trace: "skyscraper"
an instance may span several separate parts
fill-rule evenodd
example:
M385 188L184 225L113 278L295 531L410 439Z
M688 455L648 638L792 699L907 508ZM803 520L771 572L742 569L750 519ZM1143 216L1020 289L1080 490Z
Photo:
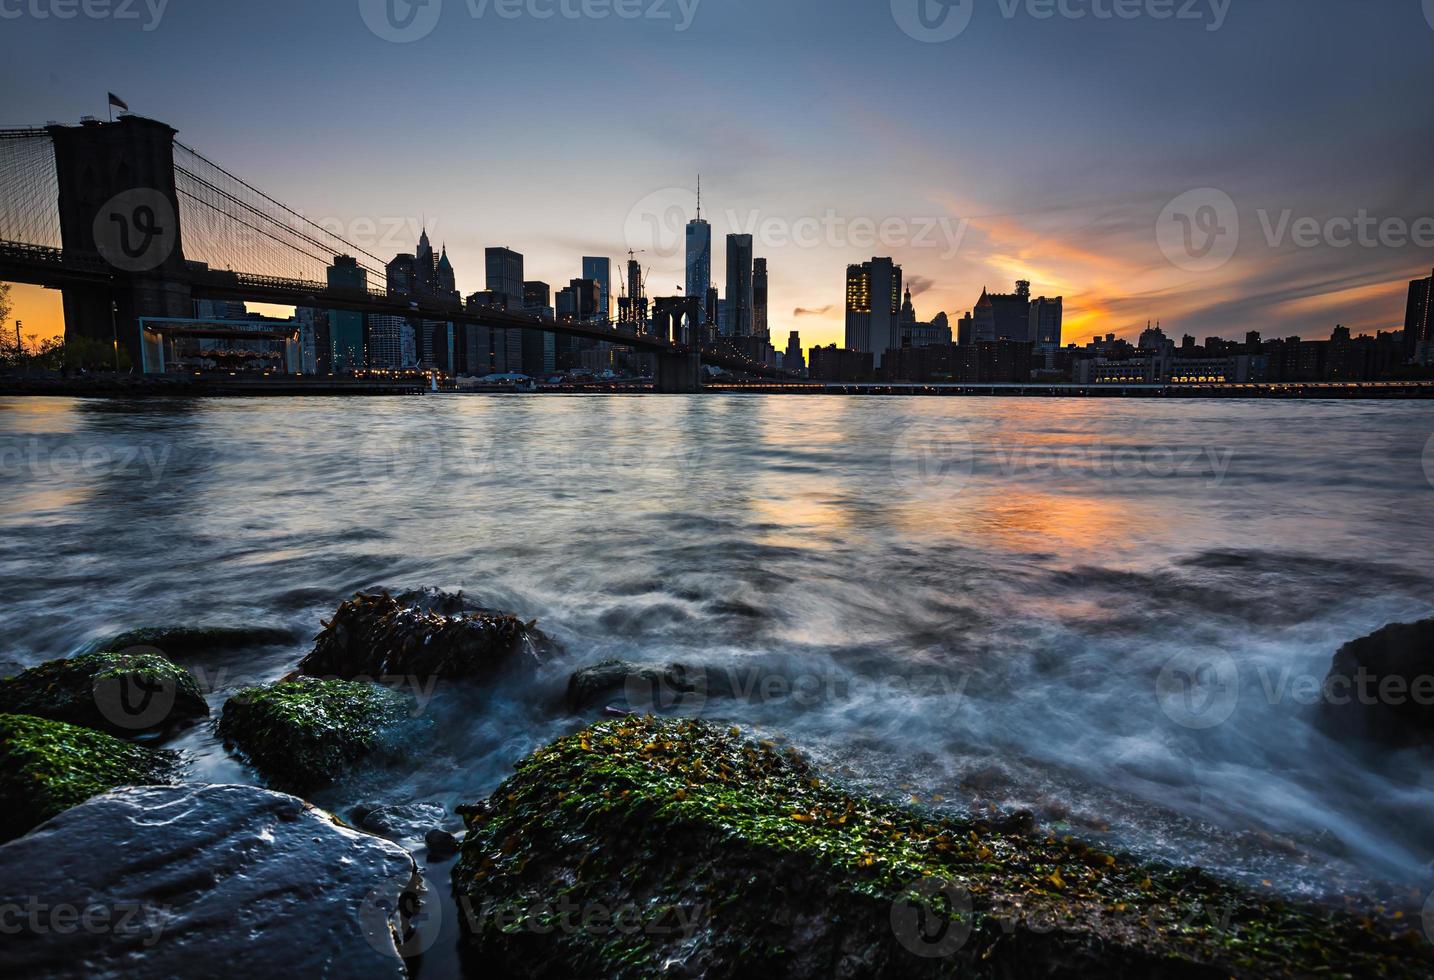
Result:
M710 224L701 217L700 177L699 176L697 217L686 225L686 264L685 295L698 298L700 323L710 324L710 317L705 298L711 281L712 233Z
M874 257L870 262L847 267L846 349L872 353L874 366L879 367L885 351L901 345L900 321L903 298L903 275L901 266L895 264L891 258Z
M337 374L352 373L367 367L366 325L365 314L347 311L329 311L330 341L332 348L331 372ZM327 271L328 286L332 288L363 291L367 289L367 271L359 265L356 258L343 255L336 257Z
M599 297L597 309L594 318L600 320L612 320L612 282L611 259L603 257L582 257L582 279L596 281L599 288Z
M1404 351L1406 360L1427 364L1434 360L1434 308L1434 276L1433 272L1429 278L1411 281L1410 286L1404 333Z
M523 306L524 286L524 258L522 254L505 247L490 247L485 250L486 285L495 302L509 310L521 310ZM523 358L522 329L493 329L491 337L494 370L500 373L510 372L521 373Z
M754 254L753 236L749 234L728 234L727 241L726 299L729 305L727 331L728 336L751 337L753 330L754 297L753 286Z
M765 337L769 336L768 313L768 275L767 260L763 258L755 258L753 270L753 332L755 336Z
M1041 297L1031 301L1029 309L1029 338L1035 345L1038 351L1058 350L1062 342L1063 297L1048 298Z

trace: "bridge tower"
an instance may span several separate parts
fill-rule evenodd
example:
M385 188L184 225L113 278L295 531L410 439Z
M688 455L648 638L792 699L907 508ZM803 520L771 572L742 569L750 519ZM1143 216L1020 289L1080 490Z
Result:
M78 126L47 126L53 142L58 184L58 206L62 243L67 258L102 262L110 268L110 285L68 285L62 291L67 338L91 338L109 344L116 335L136 366L140 360L140 316L191 316L193 310L182 245L174 160L174 129L162 122L126 115L116 122L87 121Z
M696 297L661 297L655 300L653 318L653 334L659 338L678 344L688 344L688 351L657 354L655 388L660 393L697 393L701 387L701 375L699 324L699 305Z

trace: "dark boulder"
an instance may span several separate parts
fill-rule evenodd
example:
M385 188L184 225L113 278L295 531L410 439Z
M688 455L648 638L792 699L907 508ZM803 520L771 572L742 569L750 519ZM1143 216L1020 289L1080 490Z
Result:
M0 712L34 715L129 737L209 715L209 708L197 681L187 670L154 653L104 653L82 654L68 659L50 661L0 681Z
M314 649L300 662L299 672L307 676L376 679L399 677L462 679L486 677L519 657L540 662L552 642L534 626L511 615L471 609L462 595L427 590L393 597L387 592L361 593L341 605L315 641Z
M1336 653L1324 686L1321 713L1323 726L1338 734L1389 742L1427 741L1434 736L1434 618L1413 624L1391 624L1366 637L1349 642Z
M1195 870L1163 868L1095 850L1076 841L1012 833L983 822L942 819L840 789L798 755L707 723L632 717L596 725L535 752L485 803L461 808L469 829L452 876L462 915L464 968L469 975L529 978L743 978L1114 977L1427 976L1434 967L1434 950L1407 920L1374 923L1337 911L1295 905L1217 881Z
M0 961L6 976L132 980L230 976L387 978L401 980L406 974L394 937L404 933L403 900L417 873L411 857L395 844L339 826L331 816L294 798L249 786L191 786L114 790L67 811L20 840L0 847L0 907L23 910L8 921Z
M239 691L226 702L218 727L219 736L242 755L274 786L298 794L328 785L364 761L401 752L419 724L411 718L410 700L380 686L361 682L302 678Z
M90 729L26 715L0 714L0 840L9 840L89 798L119 786L164 783L176 777L180 757L174 752L151 750Z
M366 803L355 807L352 814L357 826L364 830L395 841L421 841L430 830L440 827L450 819L443 807L435 803L420 802L416 803L385 805Z
M250 626L169 626L135 629L115 636L98 645L101 650L125 651L134 648L152 648L167 656L184 659L209 653L279 646L294 642L295 636L291 631L272 627Z
M603 705L640 713L660 713L670 711L699 711L709 697L731 697L733 692L727 673L675 664L663 665L634 663L620 660L606 660L574 672L569 679L565 701L569 710L576 712Z

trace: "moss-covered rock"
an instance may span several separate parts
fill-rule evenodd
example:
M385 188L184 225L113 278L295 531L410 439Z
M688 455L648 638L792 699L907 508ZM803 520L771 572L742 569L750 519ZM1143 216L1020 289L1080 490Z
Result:
M96 795L119 786L159 784L172 780L178 770L178 754L137 746L93 730L53 720L15 714L0 715L0 841L17 837L61 812Z
M162 626L131 630L110 638L98 646L105 650L126 650L137 647L153 647L168 656L184 658L200 654L280 645L294 641L291 632L270 627L184 626Z
M365 760L399 750L411 724L409 699L381 687L359 681L301 679L241 690L225 703L217 733L257 768L274 787L299 794L329 784Z
M465 610L462 596L427 591L393 597L387 592L361 593L341 605L316 639L314 650L301 661L299 671L306 676L343 679L401 677L458 679L486 677L520 655L538 661L551 642L533 625L511 615L479 610Z
M1338 912L1297 906L1221 883L1198 871L1151 867L1066 840L1029 836L984 824L938 819L832 786L797 755L702 722L632 718L602 723L536 752L487 802L465 810L469 831L453 874L454 893L465 908L464 960L470 972L529 977L1022 977L1429 976L1434 958L1422 935Z
M197 681L187 670L154 653L125 654L104 652L47 662L0 682L0 712L32 715L89 727L120 735L133 735L167 728L174 724L208 715L210 711Z

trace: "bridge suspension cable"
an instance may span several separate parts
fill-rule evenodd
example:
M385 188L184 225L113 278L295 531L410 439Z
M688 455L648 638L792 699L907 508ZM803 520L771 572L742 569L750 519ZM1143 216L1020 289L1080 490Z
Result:
M58 185L52 139L46 130L35 128L0 128L0 240L58 249L61 243L58 203Z
M212 267L280 278L323 282L335 255L349 255L357 260L372 286L382 287L386 277L384 260L265 193L181 142L175 141L175 175L182 216L185 258L206 263Z

